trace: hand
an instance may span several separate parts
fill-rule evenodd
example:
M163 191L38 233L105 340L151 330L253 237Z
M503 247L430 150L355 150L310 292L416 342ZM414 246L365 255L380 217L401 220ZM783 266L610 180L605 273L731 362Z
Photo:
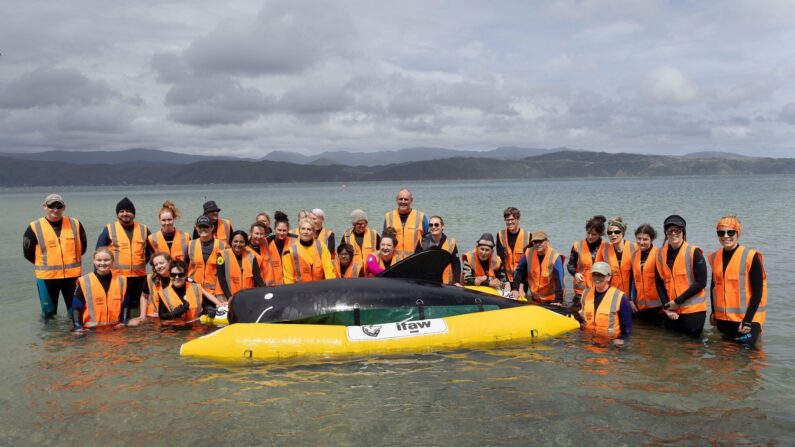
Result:
M576 283L581 284L584 282L584 276L580 273L576 273L574 277Z
M127 324L128 326L133 327L137 326L144 321L144 317L140 316L141 317L136 317L129 320Z
M637 305L634 302L630 301L630 304L632 313L637 313L638 311Z
M740 324L739 332L742 334L746 334L750 333L752 328L750 324L744 322Z
M459 282L457 282L453 284L455 287L463 288L464 286Z
M511 293L514 300L517 300L519 297L519 291L517 290L512 290Z
M86 329L93 328L97 327L97 323L89 321L84 324L84 328Z
M675 312L669 311L671 310L664 309L664 311L667 317L671 320L678 320L679 316L679 314Z
M665 309L672 311L676 311L681 306L674 300L669 300L664 306Z
M488 285L494 288L499 290L501 287L501 283L498 279L494 278L490 280L489 279Z
M615 346L620 346L624 345L625 341L623 339L617 338L613 340L614 347Z
M475 284L477 285L481 285L488 280L488 277L486 276L477 276L475 279Z

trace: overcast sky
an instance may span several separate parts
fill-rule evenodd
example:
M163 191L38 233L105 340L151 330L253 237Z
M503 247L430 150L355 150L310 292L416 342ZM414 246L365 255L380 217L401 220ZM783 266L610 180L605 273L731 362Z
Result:
M344 1L141 0L118 2L103 0L0 0L0 151L17 152L56 149L110 150L143 147L194 153L262 156L274 149L309 153L340 149L364 151L426 146L474 150L510 146L681 154L705 149L795 158L795 0L654 1L648 0L475 1Z

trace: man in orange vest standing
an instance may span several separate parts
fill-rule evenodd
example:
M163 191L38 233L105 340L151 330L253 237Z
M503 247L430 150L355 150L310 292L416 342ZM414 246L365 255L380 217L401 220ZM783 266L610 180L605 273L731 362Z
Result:
M204 203L203 206L203 215L204 215L210 218L213 226L213 233L215 238L227 244L229 243L228 238L234 230L233 229L231 223L228 219L221 219L219 215L221 210L216 203L217 202L211 200ZM199 236L197 230L194 228L193 239L197 239Z
M139 308L139 301L146 282L146 266L151 254L151 248L148 242L150 232L146 225L135 222L135 205L125 196L116 206L117 221L105 226L97 241L97 248L107 246L113 254L115 262L112 272L127 278L127 287L130 299L129 307L134 311Z
M389 227L395 227L397 240L395 246L395 253L404 258L413 254L416 246L424 234L428 233L428 220L425 213L412 208L413 201L413 197L410 190L404 188L399 191L396 197L397 208L385 214L384 230Z
M85 231L79 220L62 215L66 208L64 199L59 194L49 194L42 204L45 216L30 223L23 237L23 256L33 264L42 312L42 316L46 321L56 315L59 295L63 296L68 312L71 307L77 279L82 275L81 264L87 246Z
M532 233L520 227L520 221L521 215L520 210L515 207L506 207L503 213L505 225L505 229L498 231L496 249L497 254L503 260L508 281L513 281L513 275L526 249L531 248L530 245Z

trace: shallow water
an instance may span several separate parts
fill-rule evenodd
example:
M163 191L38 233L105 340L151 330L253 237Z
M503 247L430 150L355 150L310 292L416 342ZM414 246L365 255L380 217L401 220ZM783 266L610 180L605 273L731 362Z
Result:
M795 191L794 176L455 182L412 183L416 208L445 217L447 234L458 238L460 250L470 250L480 233L501 228L503 207L513 205L523 210L522 226L548 231L554 248L567 255L572 241L582 237L584 220L592 214L623 215L632 228L647 221L659 228L666 214L679 213L688 220L688 239L708 251L718 247L713 224L719 216L736 212L743 222L742 243L761 249L769 278L768 318L760 350L747 350L725 342L708 327L699 341L638 324L630 342L622 349L604 346L581 332L534 345L503 345L487 349L357 359L219 364L178 358L180 344L209 329L162 329L153 324L141 328L103 331L82 337L71 336L65 315L47 324L41 323L31 267L21 256L20 239L27 223L40 215L45 190L0 190L3 227L13 229L0 235L0 274L3 279L1 333L0 444L39 445L73 443L127 445L239 444L516 445L668 445L788 445L795 430L795 325L787 286L795 278L784 259L794 248L793 238L778 231L791 227L788 206ZM292 217L299 209L320 206L326 210L328 226L341 234L351 209L361 206L380 230L384 212L392 208L399 183L361 183L184 187L141 187L64 190L68 213L83 221L92 247L102 225L113 220L116 201L128 194L138 207L138 220L156 227L158 205L168 197L189 214L179 225L187 230L206 197L217 201L235 227L246 227L258 210L286 209Z

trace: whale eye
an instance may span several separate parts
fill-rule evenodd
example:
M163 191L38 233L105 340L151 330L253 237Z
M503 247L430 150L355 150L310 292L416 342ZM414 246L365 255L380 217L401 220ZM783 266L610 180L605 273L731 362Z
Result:
M269 300L273 298L273 293L268 293L264 295L264 299L266 300Z

